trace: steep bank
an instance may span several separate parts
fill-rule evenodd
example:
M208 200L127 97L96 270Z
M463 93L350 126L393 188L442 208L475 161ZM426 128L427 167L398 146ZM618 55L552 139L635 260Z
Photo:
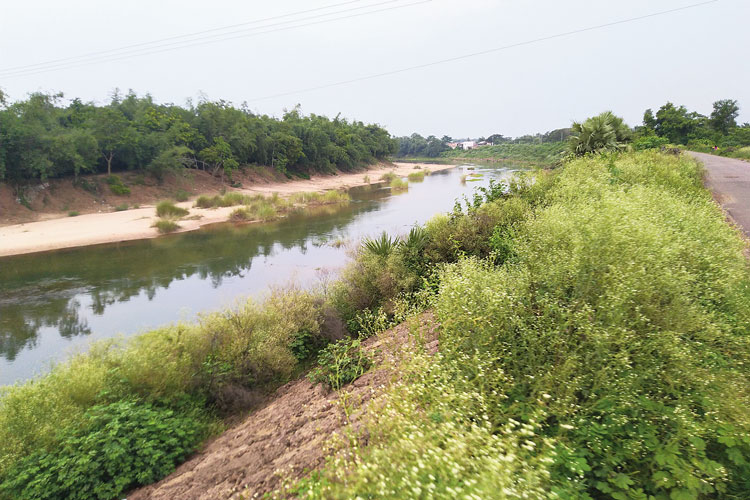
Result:
M46 220L0 227L0 257L105 243L151 238L157 237L159 233L151 226L156 218L153 205L143 205L138 208L116 212L93 213L70 217L65 213L49 214ZM383 173L394 172L400 177L414 171L414 164L396 163L391 165L380 164L366 171L329 176L315 176L308 180L266 182L231 191L247 194L265 194L278 193L283 196L298 192L343 189L365 184L369 181L377 182ZM190 210L190 215L180 223L182 231L191 231L205 225L226 221L235 207L226 207L210 209L193 208L193 200L177 204ZM453 168L453 165L423 165L433 171Z

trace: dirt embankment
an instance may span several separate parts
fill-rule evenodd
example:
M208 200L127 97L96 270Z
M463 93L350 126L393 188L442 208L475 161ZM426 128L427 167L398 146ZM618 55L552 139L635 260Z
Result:
M375 367L342 390L350 409L354 405L354 411L347 416L340 402L341 395L312 384L303 378L281 387L267 405L249 415L246 419L211 442L201 451L182 465L172 474L158 483L140 489L127 496L128 500L209 500L240 498L260 498L265 493L277 490L284 480L293 481L323 466L325 458L325 445L334 435L343 433L347 428L365 440L362 430L364 409L397 377L398 360L408 351L412 340L408 326L403 324L365 342L366 350L376 361ZM432 313L424 313L419 319L422 338L426 339L428 352L437 351L437 326Z
M218 180L203 172L196 171L183 178L174 178L161 184L148 182L134 174L123 175L123 181L132 190L128 196L113 196L102 176L86 178L88 190L67 180L26 191L24 201L32 210L17 201L17 195L7 186L0 184L0 256L5 256L97 244L158 237L158 232L151 226L156 218L153 203L163 199L174 199L178 190L186 192L190 200L177 204L190 210L190 216L181 222L182 231L194 230L204 225L226 221L234 208L201 209L193 208L193 200L200 194L214 194L225 188ZM361 172L313 177L309 180L282 181L278 175L267 169L254 169L241 178L242 188L227 190L250 194L269 194L275 192L285 196L296 192L342 189L377 181L385 172L393 172L403 177L414 170L415 164L395 163L377 165ZM424 165L433 171L451 168L452 165ZM71 211L80 213L73 217L69 216Z

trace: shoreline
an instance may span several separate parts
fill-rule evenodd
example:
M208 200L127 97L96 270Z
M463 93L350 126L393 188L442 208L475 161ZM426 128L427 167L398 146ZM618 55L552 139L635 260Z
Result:
M147 205L139 208L118 212L95 213L69 217L65 214L44 220L0 227L0 257L6 257L102 244L155 238L161 236L151 225L156 220L155 205ZM414 171L415 163L395 162L391 165L381 163L360 172L326 176L314 176L309 180L299 180L259 185L228 191L252 195L277 193L281 196L286 196L299 192L324 191L345 189L368 184L364 179L366 175L371 178L371 183L379 182L380 176L388 172L404 177ZM181 228L173 234L197 230L204 226L228 221L229 214L238 207L225 207L205 209L192 207L196 196L187 201L175 205L191 210L189 217L180 221ZM420 164L433 172L453 168L456 164L433 164L424 162Z

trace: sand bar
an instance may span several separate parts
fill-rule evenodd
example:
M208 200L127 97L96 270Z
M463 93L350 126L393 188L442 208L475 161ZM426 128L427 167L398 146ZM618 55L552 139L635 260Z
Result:
M71 217L60 213L58 218L0 227L0 257L91 245L152 238L160 236L152 224L156 220L154 204L124 211L87 214ZM393 171L400 176L405 176L414 171L415 163L395 163L391 165L378 165L366 171L328 176L314 176L309 180L301 180L252 186L234 191L250 194L278 192L282 196L298 192L343 189L365 184L365 175L376 183L382 174ZM180 220L181 232L195 230L207 224L225 222L236 207L205 209L193 208L193 200L176 204L191 211L188 220ZM419 163L424 167L434 171L451 168L455 165Z

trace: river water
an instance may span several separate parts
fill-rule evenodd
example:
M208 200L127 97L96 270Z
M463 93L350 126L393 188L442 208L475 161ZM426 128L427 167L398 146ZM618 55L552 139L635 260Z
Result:
M463 165L427 176L422 183L410 183L409 192L394 195L386 185L376 184L350 190L352 202L346 205L320 207L300 211L277 221L242 225L222 224L192 232L148 240L96 246L0 259L0 386L22 381L49 370L52 364L86 348L91 341L121 335L131 335L180 320L191 321L200 313L223 309L249 297L261 295L271 287L288 285L309 286L331 278L348 259L347 249L357 244L362 237L375 236L386 230L393 235L404 234L416 223L423 223L437 213L451 211L455 200L494 179L509 177L515 166L496 164L490 167ZM461 183L461 175L478 173L471 182Z

